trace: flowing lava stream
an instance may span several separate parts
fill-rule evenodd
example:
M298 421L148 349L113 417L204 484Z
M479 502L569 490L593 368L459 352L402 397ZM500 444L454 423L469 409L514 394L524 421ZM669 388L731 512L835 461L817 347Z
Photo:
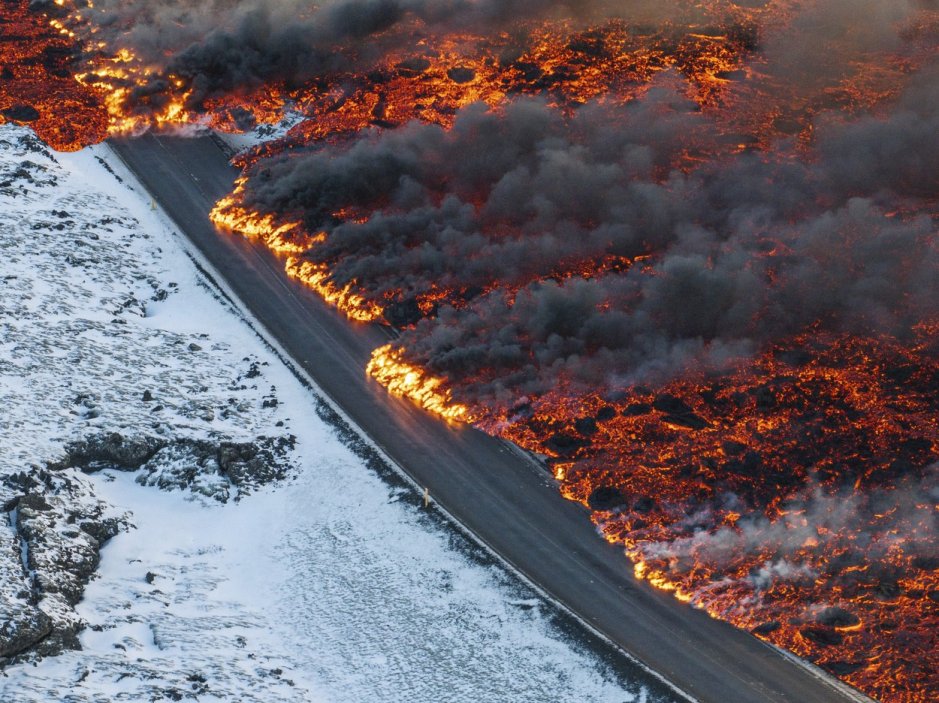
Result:
M626 549L639 577L813 662L881 701L925 703L939 694L939 551L936 544L939 503L939 244L936 237L939 15L930 2L888 3L879 0L649 3L617 15L606 2L586 3L576 21L558 2L532 3L517 13L477 0L472 19L444 17L430 1L388 16L354 19L339 0L320 10L298 1L283 32L276 11L236 13L229 28L167 2L166 18L134 6L4 3L0 116L29 124L55 149L75 149L111 134L194 126L236 131L276 123L289 113L297 124L283 135L237 157L245 174L211 215L219 225L261 241L284 257L286 269L356 321L389 323L403 331L398 341L376 350L367 371L387 387L452 422L470 422L544 456L567 498L587 505L602 536Z

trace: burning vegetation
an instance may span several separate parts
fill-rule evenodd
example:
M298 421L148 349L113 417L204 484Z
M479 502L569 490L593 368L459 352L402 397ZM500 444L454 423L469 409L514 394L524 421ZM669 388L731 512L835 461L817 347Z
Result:
M0 10L5 28L0 114L34 126L57 149L76 148L110 134L192 125L243 130L293 114L299 122L283 137L238 157L244 176L211 215L219 225L261 241L284 257L286 269L356 321L383 322L402 330L395 343L377 350L367 371L386 386L453 422L470 422L545 456L565 495L588 506L603 537L624 547L641 578L820 665L881 701L926 703L939 692L939 551L936 546L939 497L939 241L935 230L939 187L939 11L927 0L632 2L528 0L422 0L207 3L199 10L172 1L6 4Z

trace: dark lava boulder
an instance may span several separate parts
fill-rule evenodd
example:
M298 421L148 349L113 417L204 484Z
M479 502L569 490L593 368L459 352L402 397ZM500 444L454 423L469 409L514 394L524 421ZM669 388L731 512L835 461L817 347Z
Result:
M632 403L624 408L622 412L623 416L630 417L635 417L645 415L652 411L652 406L647 403Z
M463 84L471 82L476 76L475 72L472 68L464 67L454 67L447 71L448 78L458 84Z
M725 455L730 456L736 456L743 453L748 448L745 444L731 440L727 440L722 443L722 449Z
M830 627L852 627L860 623L860 619L854 614L840 607L829 607L819 611L815 618L816 622L822 625Z
M751 633L758 635L767 635L777 630L781 627L781 623L777 620L773 620L762 623L751 629Z
M692 412L682 414L671 414L662 416L662 422L671 426L685 429L696 430L700 430L709 426L706 420Z
M24 605L12 607L9 612L4 612L0 619L0 657L11 657L28 649L48 636L54 627L50 617L38 609Z
M939 557L935 556L927 556L921 555L916 557L912 560L912 564L915 568L927 571L934 571L939 570Z
M628 500L617 487L609 486L600 486L593 490L588 498L588 504L592 510L611 510L628 505Z
M430 61L421 57L415 57L402 61L395 66L399 74L405 77L414 77L423 73L429 69L431 65Z
M49 467L54 468L78 467L84 470L104 465L116 468L133 469L139 468L167 443L154 437L126 437L118 433L107 433L94 436L66 445L66 458Z
M42 495L30 493L20 497L17 502L17 506L21 511L28 510L39 512L46 512L52 510L52 506L46 501Z
M660 394L655 397L652 405L653 409L666 414L673 415L683 415L693 413L693 409L683 400L671 394Z
M585 436L589 436L597 433L599 429L597 422L592 418L586 417L575 420L574 425L575 428L578 433Z
M38 110L30 105L18 104L0 111L3 117L10 121L24 123L37 121L41 116Z
M834 646L841 644L843 640L843 636L838 631L823 627L815 627L812 626L803 628L799 631L801 636L810 642L821 647Z
M599 422L603 422L608 421L612 419L616 416L616 409L611 406L605 406L600 408L596 414L595 419Z
M655 499L649 496L641 496L635 503L633 507L636 512L643 513L648 513L655 507L656 503Z
M886 599L893 599L899 596L903 590L896 579L886 578L879 581L875 589L876 594L880 597Z
M288 467L285 453L295 447L295 437L291 435L286 437L271 438L263 437L254 442L222 442L219 446L217 459L221 471L237 486L253 486L262 485L285 478Z
M580 449L590 444L589 440L578 438L566 433L560 432L552 435L546 443L547 447L562 456L572 456Z
M824 668L837 676L844 676L855 672L865 667L867 663L863 662L833 661L824 664Z
M814 359L814 355L809 351L801 349L795 349L791 350L783 350L776 352L775 357L781 362L794 367L802 367L808 364Z
M778 401L774 389L768 385L765 384L758 387L752 391L756 404L757 409L762 410L770 410L776 407Z
M732 458L725 462L722 469L728 474L743 475L755 478L760 478L762 474L763 461L761 456L757 451L750 450L745 453L743 457Z

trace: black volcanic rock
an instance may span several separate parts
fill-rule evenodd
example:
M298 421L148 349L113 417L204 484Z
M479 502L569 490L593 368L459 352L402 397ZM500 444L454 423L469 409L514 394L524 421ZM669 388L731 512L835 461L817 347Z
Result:
M777 630L781 627L781 623L777 620L773 620L762 623L751 629L751 633L758 635L767 635Z
M39 119L41 115L37 109L29 105L22 104L18 104L0 111L4 118L10 121L24 123L33 122Z
M459 84L463 84L471 82L476 76L475 72L472 68L464 67L455 67L448 70L447 75L449 79Z
M72 443L65 447L66 458L49 466L53 469L75 467L88 470L100 465L107 465L113 468L134 470L146 463L154 454L166 444L165 440L149 437L126 437L118 433L105 433Z
M38 609L31 609L23 614L17 612L5 613L0 617L0 658L12 657L32 647L49 635L54 627L50 617Z
M600 486L592 491L588 498L588 504L592 510L610 510L628 505L628 500L617 487L609 486Z
M694 430L700 430L709 426L706 420L694 413L686 413L684 414L673 414L665 415L661 418L664 423L683 428Z
M902 589L897 580L895 579L885 578L878 583L875 590L878 596L885 599L893 599L897 597L902 593Z
M851 627L860 623L860 619L852 613L840 607L829 607L820 611L816 616L815 621L821 625L832 627Z
M757 409L762 410L770 410L776 407L778 401L774 389L768 385L765 384L754 389L753 394L756 404Z
M572 456L580 449L590 444L589 440L578 438L566 433L560 432L552 435L546 443L547 447L562 456Z
M622 412L623 416L630 417L635 417L645 415L652 411L652 406L646 403L632 403L624 408Z
M823 627L817 627L811 626L800 629L800 635L809 641L821 647L835 646L841 644L843 640L843 636L838 631Z
M613 419L616 415L616 409L611 406L604 406L596 413L595 419L599 422L604 422Z
M670 415L683 415L693 413L693 409L682 399L670 394L660 394L655 397L652 406L654 410Z
M418 57L414 57L398 63L395 67L399 74L406 77L414 77L423 73L429 69L431 65L430 61L424 58Z
M829 671L837 676L844 676L855 672L865 667L867 663L863 662L833 661L825 664L824 667Z
M593 418L587 417L575 420L574 425L575 428L578 433L584 436L589 436L597 433L599 429L597 423Z
M927 571L934 571L939 570L939 556L927 556L921 555L916 557L912 560L912 564L915 568Z

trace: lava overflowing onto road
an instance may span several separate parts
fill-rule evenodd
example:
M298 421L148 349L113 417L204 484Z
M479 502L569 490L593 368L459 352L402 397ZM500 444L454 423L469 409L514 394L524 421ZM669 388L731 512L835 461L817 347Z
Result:
M597 0L334 0L324 3L213 2L198 10L173 1L7 3L0 8L4 30L0 114L11 120L33 120L44 140L60 150L150 128L248 130L292 116L290 131L236 157L244 175L211 215L220 226L256 239L283 256L287 270L357 322L381 322L401 330L394 343L376 350L367 371L380 383L452 422L469 422L544 456L566 497L587 505L602 536L625 549L639 577L817 664L882 702L925 703L939 695L939 236L939 8L929 0L677 0L627 3Z

